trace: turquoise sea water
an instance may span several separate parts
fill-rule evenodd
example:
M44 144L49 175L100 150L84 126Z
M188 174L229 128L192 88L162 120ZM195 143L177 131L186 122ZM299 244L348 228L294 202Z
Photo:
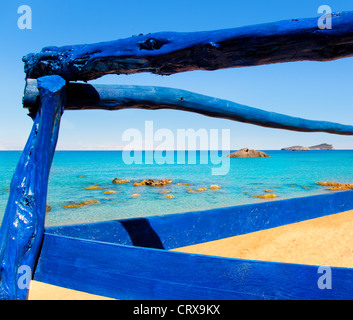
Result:
M281 151L265 151L272 157L268 158L238 159L229 159L229 172L225 175L212 175L211 169L219 167L211 157L212 153L197 152L196 164L189 164L187 156L184 164L125 164L121 151L56 151L50 177L47 203L52 209L46 216L46 226L89 222L174 213L268 201L253 196L265 194L265 189L269 189L278 196L275 200L319 194L329 192L323 187L314 184L319 181L335 181L345 183L353 183L353 150L336 150L332 151L311 151L303 152ZM0 156L0 214L1 220L6 207L11 179L21 152L13 151L1 151ZM126 178L133 182L149 178L154 179L169 178L173 180L173 184L162 187L134 187L132 183L124 184L111 184L113 178ZM63 206L72 202L80 202L94 198L100 203L78 208L63 209ZM193 193L185 192L186 188L200 188L205 187L208 191ZM88 190L84 188L96 184L109 189ZM167 199L161 190L170 190L175 199ZM208 190L213 183L220 186L221 190ZM118 194L104 194L105 190L120 190ZM190 183L190 186L176 185L177 181ZM137 192L141 197L133 198L129 196ZM199 163L201 158L209 164ZM146 155L154 156L150 153Z

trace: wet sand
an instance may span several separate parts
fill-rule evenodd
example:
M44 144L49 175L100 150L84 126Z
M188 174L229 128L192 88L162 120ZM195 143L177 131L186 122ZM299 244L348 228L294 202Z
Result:
M175 251L244 259L304 264L317 265L322 266L353 267L353 210L344 212L323 217L265 230L204 243L173 249Z

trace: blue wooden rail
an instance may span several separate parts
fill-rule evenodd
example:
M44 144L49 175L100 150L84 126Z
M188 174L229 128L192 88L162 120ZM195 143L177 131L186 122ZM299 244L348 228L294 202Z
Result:
M213 70L225 68L260 65L273 63L308 60L326 61L353 56L353 12L345 12L332 14L332 24L335 28L322 30L318 28L318 18L290 20L231 29L190 33L164 32L142 35L134 37L101 43L59 47L44 47L41 52L27 55L23 58L27 78L37 78L44 75L57 74L68 80L92 80L107 74L129 74L141 72L150 72L162 75L168 75L180 72L196 70Z
M324 132L345 135L353 135L353 126L340 124L326 121L317 121L300 118L267 111L255 108L229 101L195 93L189 91L171 88L148 86L116 85L96 85L77 83L67 83L67 101L66 110L87 110L94 109L117 110L128 108L139 108L151 110L164 109L170 109L194 112L208 116L227 119L266 127L283 129L306 132ZM25 107L31 110L36 110L36 104L38 100L37 83L36 79L27 79L27 84L23 101Z
M34 278L42 282L119 299L227 299L353 299L353 271L348 268L331 267L333 285L331 290L323 290L318 287L318 266L235 259L184 253L167 250L198 243L258 231L353 209L353 190L337 193L223 208L158 216L47 228L44 236L43 247Z
M344 268L332 267L333 286L331 290L320 290L317 284L319 277L318 266L234 259L169 251L158 249L129 246L105 242L98 243L84 239L46 234L44 240L41 255L35 275L35 279L39 281L86 292L119 299L143 299L147 300L158 299L164 300L169 299L203 300L210 299L228 300L233 299L251 300L286 299L331 299L345 300L353 298L353 276L351 268Z
M95 44L44 48L41 52L24 57L27 84L23 105L29 108L34 122L32 130L13 177L9 199L0 232L0 299L26 299L27 288L19 288L20 267L26 266L33 271L42 244L48 179L58 135L60 120L66 100L68 109L120 109L129 107L154 109L167 108L196 112L207 115L269 127L311 132L320 131L338 134L352 135L353 127L324 121L307 120L269 112L181 90L165 88L125 86L95 86L68 83L70 81L95 79L106 74L128 74L140 72L150 72L163 75L195 70L208 70L304 60L326 61L353 56L353 12L333 14L333 30L319 30L316 19L297 19L247 27L214 31L187 33L163 32ZM228 292L227 298L265 297L264 291L254 287L254 280L270 289L266 294L266 298L297 297L288 293L288 289L297 280L289 272L299 271L305 281L315 270L309 266L304 267L288 266L230 259L203 257L162 251L160 246L149 250L110 243L98 245L91 241L47 234L36 274L44 282L48 275L45 270L55 276L59 285L67 285L62 278L83 270L88 274L98 272L100 277L87 280L75 278L70 287L90 292L93 288L98 288L96 293L114 295L114 288L122 282L129 288L144 282L143 288L151 288L151 298L184 297L186 292L190 292L190 297L221 298ZM352 278L352 272L338 268L339 288L343 289ZM298 281L308 293L308 298L327 297L326 293L317 294L310 284ZM118 272L107 262L117 258L126 259ZM232 270L249 270L233 281L226 281ZM273 291L279 280L270 276L277 272L284 274L280 291ZM119 298L144 297L128 290L119 294ZM206 273L214 278L200 286L200 277ZM141 257L146 259L149 268L141 268ZM134 221L126 221L124 229L134 226ZM66 259L65 263L55 266L56 259ZM164 288L167 282L173 292L166 292ZM334 297L347 297L347 291L338 294ZM97 279L103 280L104 288L96 283ZM96 252L95 260L92 261L91 249ZM140 233L134 241L142 242ZM169 269L170 264L176 264L177 268ZM195 270L185 277L186 270ZM203 235L198 235L198 240L204 240ZM157 264L160 269L155 278ZM340 208L340 204L336 203L335 209ZM218 230L218 235L224 234Z

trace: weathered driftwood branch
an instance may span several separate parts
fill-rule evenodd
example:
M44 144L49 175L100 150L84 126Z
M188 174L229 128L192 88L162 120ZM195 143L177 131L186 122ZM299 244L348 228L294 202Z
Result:
M353 135L353 126L334 123L330 122L309 120L276 113L250 107L233 102L190 92L184 90L160 87L121 85L93 85L81 83L67 83L67 99L66 110L101 109L110 110L116 110L130 108L140 108L152 110L161 109L171 109L189 111L198 113L209 116L258 125L266 127L285 129L296 131L311 132L324 132L345 135ZM35 110L38 102L38 93L35 79L27 79L27 83L23 101L24 107Z
M225 68L260 65L274 63L308 60L326 61L353 56L353 12L332 14L332 29L326 29L322 30L318 28L318 18L304 19L294 19L287 21L214 31L186 33L168 32L163 32L138 36L114 41L94 44L43 48L40 53L30 54L23 58L27 78L36 78L46 75L57 74L68 80L89 80L98 78L106 74L129 74L141 72L149 72L162 75L168 75L180 72L195 70L213 70Z
M33 127L12 179L9 198L0 231L0 260L1 264L0 279L0 299L26 299L28 286L40 248L44 231L44 223L49 173L57 140L61 115L63 111L63 105L65 98L65 80L58 76L46 76L38 79L41 104L34 121Z

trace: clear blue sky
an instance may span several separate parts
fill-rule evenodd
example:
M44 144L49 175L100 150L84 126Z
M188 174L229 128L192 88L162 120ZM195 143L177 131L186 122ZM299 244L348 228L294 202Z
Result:
M57 46L99 42L129 37L135 34L163 31L199 31L229 28L296 18L319 17L317 10L320 5L330 5L333 11L353 11L353 0L320 1L312 0L242 0L219 0L215 1L201 0L145 0L125 1L41 0L7 0L0 3L1 66L0 85L1 90L0 115L0 150L22 150L33 123L21 105L25 77L21 57L28 53L40 51L42 47L53 45ZM254 107L304 118L353 124L353 57L327 63L313 62L288 63L246 68L231 69L208 72L204 71L188 72L166 77L148 74L113 76L106 76L94 81L96 83L150 85L174 87L229 100ZM260 127L178 111L166 111L123 110L114 112L102 111L68 111L64 113L57 149L118 149L123 145L121 139L123 131L130 128L144 129L144 120L153 120L155 129L168 128L174 132L178 129L231 129L231 149L245 147L260 149L276 149L297 144L307 146L325 142L333 144L336 149L353 149L353 137L338 136L322 133L301 133ZM20 16L17 12L18 7L25 4L32 8L32 30L20 30L17 26L17 21Z

